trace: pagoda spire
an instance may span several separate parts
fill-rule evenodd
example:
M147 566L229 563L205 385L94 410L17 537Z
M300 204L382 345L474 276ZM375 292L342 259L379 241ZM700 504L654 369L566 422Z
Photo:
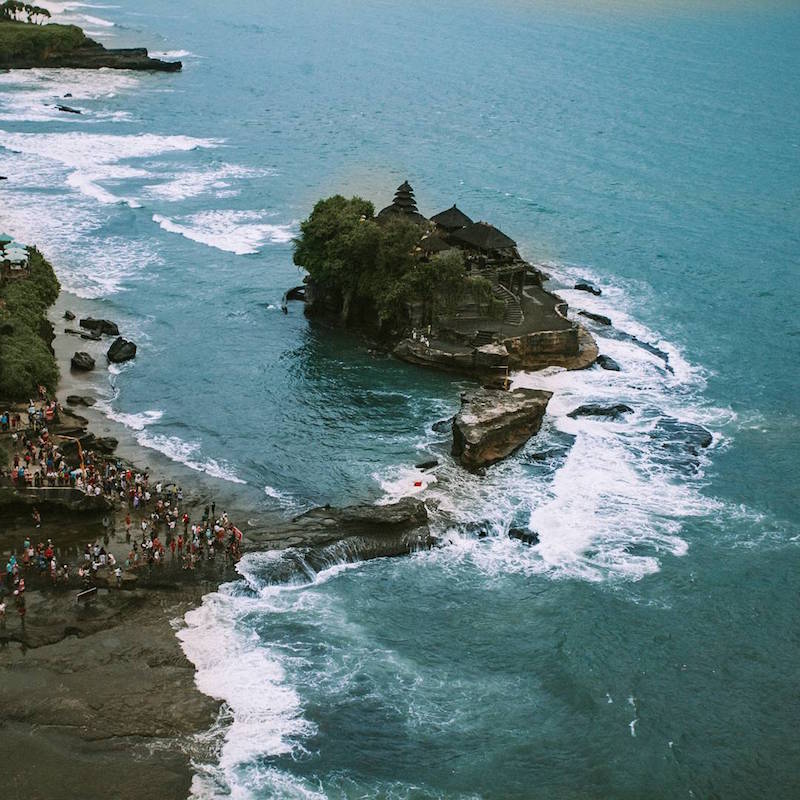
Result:
M397 189L394 196L393 205L399 209L407 213L411 212L418 213L416 202L413 189L406 179Z

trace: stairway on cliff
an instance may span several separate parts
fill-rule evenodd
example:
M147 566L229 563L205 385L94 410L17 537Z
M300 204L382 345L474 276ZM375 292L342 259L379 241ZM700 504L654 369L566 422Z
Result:
M524 315L519 301L515 294L502 284L497 282L492 285L492 293L495 298L503 301L505 307L503 321L505 324L517 326L521 325L524 321Z

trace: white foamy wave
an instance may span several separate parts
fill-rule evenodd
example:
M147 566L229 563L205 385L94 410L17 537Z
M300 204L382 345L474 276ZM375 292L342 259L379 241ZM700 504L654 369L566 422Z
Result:
M120 93L133 91L141 86L140 79L119 71L51 69L35 69L8 72L0 75L0 120L41 122L57 120L81 125L100 120L122 121L131 118L127 111L105 109L96 102L113 97ZM80 115L66 113L57 109L57 104L65 104L82 111Z
M220 142L215 139L203 139L180 135L160 135L152 134L118 135L73 131L57 133L14 133L0 130L0 146L19 152L36 155L57 161L72 169L91 169L100 164L113 164L125 159L150 157L165 153L217 147Z
M231 196L238 194L238 190L231 187L230 180L262 176L274 174L270 171L252 169L236 165L225 164L205 171L193 170L180 173L174 173L171 180L156 184L151 184L144 187L148 195L173 202L213 192L216 197Z
M250 612L280 612L290 610L298 595L278 594L254 597L238 595L236 585L231 584L204 598L201 606L185 615L186 626L177 633L187 657L196 665L196 685L203 692L224 702L231 712L233 720L225 730L218 764L200 769L192 785L193 797L210 798L225 794L240 798L253 797L268 787L285 789L281 797L323 797L290 776L273 769L263 770L258 765L263 758L288 754L302 748L301 741L317 732L315 726L303 718L300 698L285 676L290 657L283 651L273 651L267 648L254 631L249 631L239 623Z
M201 448L198 442L186 442L177 437L160 434L150 434L146 429L137 434L137 442L141 445L157 451L171 459L192 469L229 482L240 484L247 483L243 479L239 478L227 463L210 458L202 460L197 459Z
M95 406L109 418L117 422L134 431L142 431L148 426L156 422L162 418L163 412L159 410L148 410L137 413L127 413L116 411L112 408L109 402L100 400Z
M378 483L384 494L378 500L375 504L384 505L394 503L405 497L423 494L431 485L437 482L437 476L430 470L424 471L415 468L398 466L389 469L385 473L375 472L371 477Z
M289 243L294 235L294 226L269 223L264 220L270 216L268 212L242 211L230 211L207 211L174 220L158 214L153 215L153 219L163 230L181 235L193 241L212 247L240 255L257 253L262 246L268 243Z
M513 375L513 385L544 389L553 392L542 429L518 454L488 469L482 477L468 474L446 453L440 455L435 478L416 488L419 472L397 468L377 476L386 494L386 503L412 493L431 501L433 530L450 546L432 556L444 560L467 558L489 574L519 572L594 581L610 579L637 580L659 570L662 558L684 556L689 545L682 535L684 524L692 518L716 518L725 506L703 493L705 465L722 440L718 433L709 451L666 450L660 424L664 419L711 427L727 424L733 413L728 409L712 407L702 399L705 372L687 362L678 348L633 318L628 309L632 303L622 290L604 285L602 298L570 290L560 291L575 306L611 317L617 330L589 324L602 352L620 363L620 372L594 368L574 372L558 368ZM629 405L634 411L617 419L567 416L571 411L586 403ZM539 546L528 546L506 536L511 526L529 529L539 534ZM582 269L564 279L567 284L582 276L597 279ZM667 354L670 372L663 357L638 342L649 343ZM619 329L631 336L618 336Z
M57 268L62 287L83 298L98 298L121 291L141 274L163 262L148 239L138 239L132 247L130 239L102 234L104 219L98 212L96 203L83 194L62 195L36 192L11 191L0 192L0 212L7 232L22 242L34 242ZM10 174L5 171L8 161L0 150L0 174ZM50 171L46 170L37 174L36 180L45 182Z
M195 54L186 50L170 50L168 51L149 51L149 55L154 58L165 59L179 59L194 56Z

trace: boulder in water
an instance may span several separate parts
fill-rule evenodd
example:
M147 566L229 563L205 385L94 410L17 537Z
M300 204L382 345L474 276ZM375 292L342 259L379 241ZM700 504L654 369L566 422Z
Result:
M603 369L611 371L621 371L621 367L614 359L609 356L600 354L594 362Z
M583 280L576 283L574 287L577 290L588 292L596 296L600 296L602 294L602 290L595 286L591 282L586 280Z
M93 406L96 401L93 397L87 396L70 395L66 397L67 404L72 405Z
M527 545L535 545L539 543L539 537L537 532L526 529L513 527L508 530L508 537L514 539L518 540Z
M90 317L79 320L80 327L100 334L104 334L114 336L119 336L119 330L117 325L109 320L101 319L94 319Z
M76 318L75 314L71 311L69 310L65 310L64 315L64 319L71 321L75 319Z
M132 342L121 337L117 337L107 351L107 357L110 362L115 363L121 363L135 358L137 349L136 345Z
M527 442L540 429L547 405L552 393L547 391L531 389L518 389L511 391L481 388L462 394L462 408L452 422L453 440L452 453L466 469L474 471L505 458Z
M404 555L434 546L434 539L429 530L427 510L422 502L413 498L405 498L396 503L380 506L368 504L337 508L328 506L314 509L263 533L249 532L247 537L253 540L259 549L280 550L285 551L266 580L282 583L302 575L307 578L310 570L317 572L338 563L359 561L373 558Z
M583 310L579 311L579 315L583 316L600 324L606 326L611 326L612 322L610 318L604 315L591 312Z
M112 455L118 445L118 441L115 437L107 436L105 437L96 437L92 444L92 449L104 455Z
M432 459L416 464L414 468L421 470L428 470L438 466L439 463L437 459Z
M62 104L56 104L56 108L60 111L75 114L82 114L81 110L73 108L73 107Z
M682 456L686 455L697 456L701 450L709 447L713 441L713 435L708 430L701 426L693 423L684 422L672 417L663 417L656 424L650 432L650 436L655 442L660 443L662 448L677 456Z
M95 361L87 352L75 352L71 360L71 365L73 369L84 371L92 370L95 366Z
M588 404L582 405L567 414L567 416L574 419L581 417L601 417L614 419L618 419L624 414L633 413L633 409L628 405L620 403L610 406L603 406L595 404Z
M436 421L432 426L432 430L438 432L444 432L450 430L455 417L452 417L447 419Z

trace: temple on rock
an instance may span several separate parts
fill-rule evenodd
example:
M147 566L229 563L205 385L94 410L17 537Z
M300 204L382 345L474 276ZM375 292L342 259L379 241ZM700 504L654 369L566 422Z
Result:
M423 262L452 250L459 252L463 259L467 285L488 287L488 295L480 299L473 293L465 292L445 311L439 310L430 318L430 305L423 302L409 304L408 317L415 329L428 332L402 341L394 352L405 360L487 376L507 368L536 368L549 365L560 365L572 368L589 364L596 355L596 348L588 333L566 316L567 306L563 299L545 290L542 285L545 274L520 256L516 241L486 221L475 221L455 205L428 218L420 214L412 185L406 180L396 190L392 204L381 210L377 216L378 221L402 215L420 226L421 233L416 252Z

